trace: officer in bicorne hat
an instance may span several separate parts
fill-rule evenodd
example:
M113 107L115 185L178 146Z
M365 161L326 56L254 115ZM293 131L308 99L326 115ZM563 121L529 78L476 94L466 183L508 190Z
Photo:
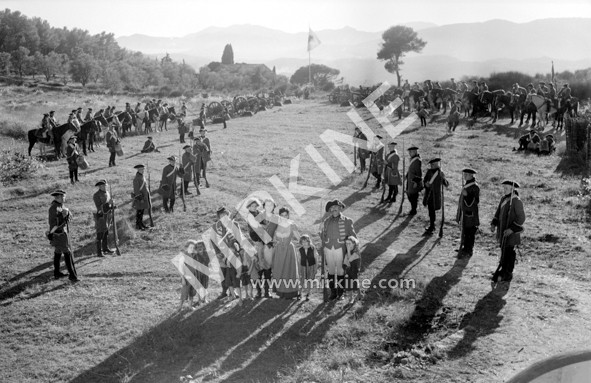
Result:
M456 222L460 224L461 228L461 237L460 241L461 245L459 250L458 257L465 255L472 256L476 233L479 226L479 208L478 210L480 188L474 177L477 172L470 168L465 168L462 172L465 183L462 189L459 197L458 206L456 217Z
M320 237L322 244L320 249L323 253L325 266L327 268L329 287L331 291L330 300L340 299L343 293L344 269L343 267L345 240L348 236L352 236L357 237L352 220L341 213L345 207L344 203L337 199L327 203L324 210L331 215L323 221Z
M70 241L69 222L73 219L69 209L64 206L66 195L65 191L59 189L50 194L54 198L48 211L48 216L49 230L46 234L52 247L54 247L54 278L58 279L67 275L60 272L60 264L61 256L63 253L66 266L68 270L70 282L78 282L77 274L72 253Z
M493 287L495 287L499 279L503 282L510 282L512 279L514 266L516 258L515 246L520 245L520 234L523 230L523 225L526 218L523 203L519 197L517 190L520 186L516 181L510 180L506 180L502 182L503 188L503 195L498 206L491 224L491 232L496 233L496 238L499 243L501 250L501 257L497 270L493 273L492 282Z
M429 235L433 234L435 227L436 211L440 210L443 202L442 199L442 185L448 188L449 184L442 170L440 168L440 158L435 158L429 161L430 166L425 175L423 180L425 191L423 201L423 205L428 208L430 225L426 228L425 235Z
M192 154L192 147L189 145L185 145L183 148L184 152L181 158L181 165L184 171L183 179L183 183L182 187L184 188L184 194L188 195L192 194L188 188L190 181L193 179L194 167L197 160L196 156ZM198 191L198 184L197 186L196 186Z
M176 192L177 177L184 177L184 170L182 166L177 166L176 159L174 155L167 158L170 163L163 168L161 181L160 185L161 193L163 200L163 206L166 213L174 213L174 208Z
M381 142L382 136L377 134L374 138L373 146L371 154L370 167L370 173L376 178L376 182L375 189L379 189L381 183L384 166L385 156L384 154L385 148L384 144Z

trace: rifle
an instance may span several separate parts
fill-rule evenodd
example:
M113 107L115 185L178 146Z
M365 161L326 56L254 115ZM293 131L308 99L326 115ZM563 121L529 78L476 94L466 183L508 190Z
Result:
M183 211L186 212L186 206L184 188L184 173L183 171L183 176L181 176L180 187L181 185L181 197L183 204ZM181 155L181 151L179 148L179 169L184 169L182 166ZM176 184L176 179L175 182ZM174 187L173 190L175 189Z
M355 140L356 136L354 134L354 165L355 169L357 165L357 142Z
M405 141L403 137L403 152L402 150L403 158L403 171L401 176L402 186L402 191L401 200L400 211L402 211L402 207L404 202L405 194L406 177L405 176L406 171L405 162L406 155L405 148Z
M149 163L146 163L146 168L148 175L148 189L149 197L148 195L149 212L150 226L153 227L154 227L152 212L151 190L151 181L149 167Z
M386 190L386 186L385 183L386 179L385 174L388 168L388 166L386 165L384 165L384 170L383 174L384 174L382 181L382 192L381 196L380 203L383 203L384 201L384 195Z
M445 218L444 198L444 187L443 178L441 175L443 173L440 173L441 180L441 203L442 215L439 233L439 238L442 238L443 236L443 229Z
M111 196L111 205L113 209L112 220L113 227L114 233L115 246L116 250L116 255L120 256L121 254L119 247L118 241L118 235L116 222L115 215L115 209L114 205L112 189L111 184L109 184L109 192Z

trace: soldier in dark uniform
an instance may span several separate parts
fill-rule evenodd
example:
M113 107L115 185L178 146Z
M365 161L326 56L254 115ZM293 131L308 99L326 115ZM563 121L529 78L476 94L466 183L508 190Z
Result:
M509 282L512 280L513 272L516 256L515 247L520 244L520 232L523 231L523 225L526 218L523 205L516 189L520 187L517 182L509 180L502 181L504 195L501 199L491 224L491 232L496 233L496 237L499 242L501 249L501 256L498 268L494 273L492 279L493 288L495 285L500 277L502 282Z
M423 201L423 205L428 208L430 224L426 229L425 235L429 235L433 234L435 227L436 211L440 210L443 202L442 199L442 184L447 188L449 184L440 168L440 158L436 158L429 161L430 167L427 171L423 180L425 191Z
M68 144L66 150L66 158L68 163L69 175L72 184L79 182L78 177L78 163L77 161L79 156L80 156L76 142L76 138L77 137L73 136L68 140Z
M178 167L176 165L176 156L171 156L167 158L170 163L163 168L160 186L162 194L163 202L163 206L166 213L170 213L174 212L174 208L176 192L177 176L182 177L184 176L184 171L182 166Z
M382 135L375 135L373 146L374 150L371 153L370 173L376 178L376 182L375 189L379 189L380 187L384 166L384 154L385 148L383 144L380 140L382 139Z
M58 279L66 275L59 271L60 267L61 255L64 254L65 263L69 273L69 279L73 282L78 282L77 274L70 244L69 235L69 228L68 223L72 220L72 216L69 210L64 205L66 192L62 190L57 190L51 194L54 198L48 212L49 231L46 233L52 247L54 247L54 278Z
M205 150L202 154L201 168L202 174L206 184L206 188L209 188L210 186L207 179L207 174L206 172L207 168L207 164L211 159L211 146L209 138L206 135L207 129L202 127L199 131L200 135L201 136L197 138L205 145Z
M136 230L146 230L147 228L143 223L143 217L145 209L151 208L151 197L148 188L146 180L143 173L145 168L144 165L137 165L133 167L138 170L133 181L134 197L132 205L133 208L136 209Z
M460 194L456 216L456 220L461 226L461 234L462 238L460 240L462 245L459 250L458 257L463 255L472 256L476 233L479 225L479 213L478 209L480 188L474 177L477 172L471 168L467 168L462 170L465 183Z
M357 147L357 158L359 159L360 165L360 171L361 173L365 172L366 168L366 160L370 153L367 149L362 148L360 142ZM365 134L363 134L360 128L356 127L354 135L354 139L363 140L367 141L367 138Z
M146 141L141 151L141 153L148 153L155 152L159 152L159 151L156 147L153 141L153 137L152 136L148 136Z
M384 182L388 185L389 189L387 198L383 202L391 203L396 202L396 198L398 194L398 186L402 184L402 179L399 170L399 166L400 158L396 150L397 142L391 142L388 146L390 151L387 155L385 159L384 178Z
M109 124L107 134L106 132L105 139L106 143L110 153L109 162L109 167L114 166L116 166L115 160L116 158L116 146L119 141L118 135L117 134L112 125Z
M417 108L417 114L419 115L421 126L427 126L427 122L426 118L428 115L428 104L424 96L420 96L419 98L419 102Z
M193 194L188 189L189 184L193 177L194 169L195 164L197 159L192 153L192 148L190 145L186 145L182 148L185 150L181 158L181 165L183 168L184 173L183 178L183 183L182 187L184 188L184 194L187 195ZM198 184L197 187L198 190Z
M422 171L422 162L416 146L411 146L408 150L411 160L409 164L408 171L405 177L407 185L406 187L406 191L411 207L409 215L413 216L417 214L417 209L419 194L423 188Z
M96 207L95 220L95 225L97 236L96 248L97 248L97 257L103 257L103 253L110 254L115 252L108 247L108 237L109 229L113 221L113 210L115 207L113 204L112 197L107 189L107 181L103 179L99 181L94 185L100 188L93 196L93 201Z
M460 120L460 114L461 102L460 100L456 100L454 104L452 105L447 121L448 126L446 131L452 135L458 125Z

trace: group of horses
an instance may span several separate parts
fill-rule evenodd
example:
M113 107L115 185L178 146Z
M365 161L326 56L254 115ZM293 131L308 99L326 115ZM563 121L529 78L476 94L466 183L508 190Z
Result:
M469 91L459 92L451 88L415 89L408 90L399 88L386 91L376 102L380 108L388 104L398 97L404 102L400 107L405 108L409 111L417 108L423 97L429 109L439 111L443 109L442 114L447 114L447 107L459 100L461 104L461 110L466 118L470 117L475 118L485 116L491 117L493 123L497 121L501 112L507 111L511 119L512 125L519 116L521 127L525 115L527 115L526 125L532 118L532 128L538 120L538 125L542 124L546 125L553 119L552 125L562 129L565 114L572 116L578 116L579 101L575 96L563 102L560 98L555 100L536 94L527 96L521 93L515 94L510 91L501 90L485 91L480 94ZM373 89L367 88L366 94L359 94L360 99L364 99Z
M46 156L45 145L53 145L54 150L54 154L57 159L64 157L68 140L74 135L81 144L85 154L86 152L86 145L91 135L93 135L94 141L98 143L104 138L104 135L110 124L114 126L119 137L125 137L133 128L137 134L148 133L153 131L151 124L156 123L156 130L167 130L167 121L176 121L177 115L174 107L165 107L163 112L154 107L137 113L133 112L123 111L117 112L107 118L102 115L95 116L92 120L81 123L79 128L70 122L56 126L52 128L42 127L29 130L27 135L29 144L28 151L30 157L32 150L37 142L40 146L40 151L42 156Z

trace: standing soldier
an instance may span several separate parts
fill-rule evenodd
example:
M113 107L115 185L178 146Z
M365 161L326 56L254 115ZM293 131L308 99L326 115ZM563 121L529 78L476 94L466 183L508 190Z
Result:
M108 130L106 134L105 141L110 153L109 162L109 167L114 166L116 166L115 160L116 156L116 146L119 141L117 134L115 131L113 126L109 124L108 126Z
M491 232L496 232L496 237L499 242L501 249L501 256L498 268L494 273L492 279L493 289L495 286L500 276L502 282L510 282L512 279L512 275L516 258L515 246L520 245L520 232L523 231L523 225L526 218L523 205L516 190L520 186L517 182L509 180L502 181L504 195L501 199L491 224Z
M54 198L48 212L49 231L46 233L52 247L54 247L54 278L58 279L66 275L59 271L60 267L61 255L64 254L65 263L69 273L69 279L73 282L78 282L77 273L76 271L69 238L69 223L72 219L72 215L64 205L66 192L58 189L51 194Z
M160 187L162 195L163 201L163 206L166 213L170 213L174 212L174 208L176 192L177 176L182 177L184 176L184 172L182 167L176 167L176 158L174 155L167 158L169 164L164 167L162 173L162 178L160 183Z
M103 257L103 253L110 254L115 252L108 247L108 232L113 219L113 211L115 207L113 204L112 197L106 188L107 186L107 181L103 179L99 181L94 185L100 188L93 196L93 201L96 207L95 220L95 226L97 234L97 240L96 245L98 257Z
M194 172L194 168L197 158L192 153L192 148L190 145L186 145L182 148L186 151L182 154L181 163L184 172L183 179L183 183L182 187L184 188L184 194L187 195L192 194L188 188L189 184L192 179Z
M425 188L425 192L423 200L423 205L428 207L430 224L426 229L424 235L432 235L435 229L436 211L441 209L443 203L442 198L442 184L447 188L449 184L440 168L440 158L436 158L429 161L430 167L427 171L423 180Z
M370 173L376 178L376 182L375 189L379 189L383 172L384 166L384 149L385 147L381 141L382 137L381 135L375 135L374 141L373 150L371 154L370 169Z
M323 221L320 236L322 243L321 248L323 252L325 265L327 269L329 286L331 290L330 300L340 299L344 292L342 284L344 279L344 274L343 263L345 251L345 239L350 235L356 238L353 222L350 218L343 215L342 211L346 206L339 200L333 200L326 204L325 211L331 215Z
M201 136L200 135L199 139L205 146L205 150L202 154L202 159L201 168L202 174L206 184L206 188L210 188L207 178L206 169L207 171L207 164L211 159L211 147L209 138L206 135L207 129L202 127L199 131Z
M195 157L195 164L193 169L194 173L194 178L197 191L197 195L201 194L199 189L200 185L201 170L203 166L205 153L207 149L206 145L197 137L194 140L194 144L192 150Z
M148 228L143 224L143 218L145 209L150 209L152 205L151 202L151 198L145 178L143 173L144 173L145 166L141 164L133 167L138 170L133 181L133 187L134 191L133 202L132 206L136 211L136 229L144 231Z
M407 185L406 190L409 201L411 205L411 210L408 214L411 216L417 215L417 209L419 194L423 188L422 173L422 162L416 146L411 146L408 150L411 160L409 164L408 172L405 176Z
M357 157L359 161L360 165L360 171L361 173L365 172L366 168L366 159L370 153L368 150L363 148L359 140L364 140L366 145L368 144L366 135L363 133L359 127L355 127L355 132L353 137L358 140L356 143L357 149Z
M398 186L402 184L402 180L399 171L399 166L400 158L396 150L397 142L392 142L388 145L390 151L386 157L385 161L384 178L384 182L388 185L389 189L387 198L382 202L387 202L391 203L396 202L396 198L398 194Z
M66 158L68 163L69 175L72 184L79 182L78 177L78 157L80 156L76 142L76 136L72 136L68 141L68 144L66 150Z
M452 133L456 131L455 130L459 123L460 115L461 102L460 100L456 100L454 104L452 105L447 121L448 126L446 131L450 134L454 134Z
M460 194L456 216L456 220L461 226L460 248L458 253L458 257L464 255L472 257L475 237L479 224L479 211L478 209L480 189L474 177L477 172L471 168L467 168L462 171L465 183Z

